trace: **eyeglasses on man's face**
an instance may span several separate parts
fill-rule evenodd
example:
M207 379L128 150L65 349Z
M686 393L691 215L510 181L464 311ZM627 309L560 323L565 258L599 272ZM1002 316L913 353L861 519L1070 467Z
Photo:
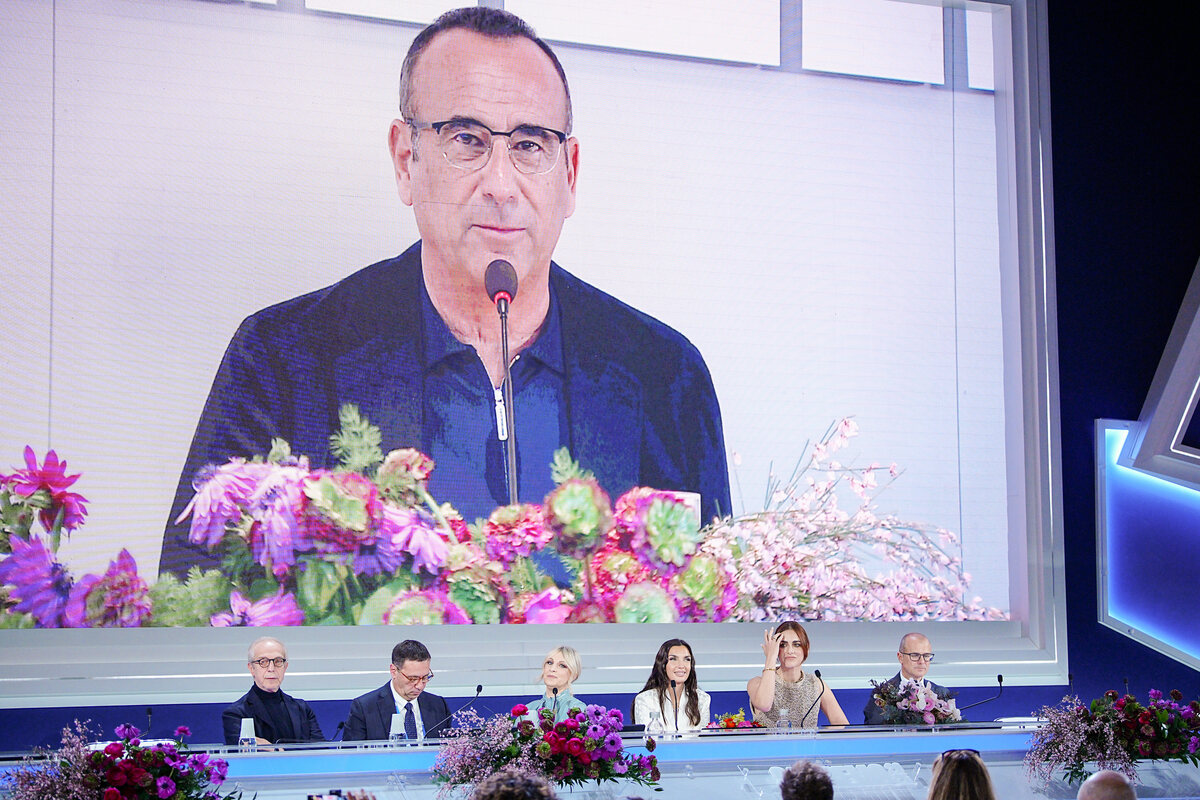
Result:
M934 658L934 654L930 653L908 652L900 651L900 654L905 656L914 663L922 661L927 662L931 662Z
M264 670L271 666L273 666L278 669L285 667L287 663L287 659L283 657L269 658L264 657L248 662Z
M413 685L419 685L426 684L434 678L434 673L431 672L425 675L417 676L408 675L398 670L396 671L409 683Z
M432 130L436 144L450 165L466 172L478 171L488 164L492 153L495 137L506 137L508 155L517 170L528 175L540 175L549 172L556 166L561 149L567 138L565 133L536 125L521 125L508 132L492 130L478 121L470 119L456 119L439 122L427 123L408 121L415 131Z

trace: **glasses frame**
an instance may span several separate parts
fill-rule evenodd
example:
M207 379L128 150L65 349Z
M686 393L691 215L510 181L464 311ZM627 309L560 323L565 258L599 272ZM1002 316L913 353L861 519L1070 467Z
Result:
M397 667L396 669L397 673L403 677L406 681L413 685L427 684L434 679L435 675L431 670L427 675L421 676L410 676L404 673Z
M923 653L899 651L900 655L908 656L909 660L915 663L921 661L928 663L930 663L934 660L935 654L933 653Z
M284 657L277 657L272 659L264 658L251 660L247 663L260 667L259 668L264 670L271 666L281 670L285 668L288 663L288 659Z
M520 125L507 132L493 130L477 120L470 118L459 118L427 123L410 120L404 121L417 132L428 129L439 135L443 127L452 123L468 124L476 126L488 132L492 139L487 149L487 154L478 167L470 168L453 163L445 149L441 150L443 157L450 166L467 173L479 172L489 164L497 137L507 137L506 148L510 162L517 171L525 175L544 175L554 170L558 163L558 153L550 160L548 168L537 172L527 172L513 159L511 146L512 136L519 131L540 130L554 135L558 140L560 152L568 137L565 132L538 125Z

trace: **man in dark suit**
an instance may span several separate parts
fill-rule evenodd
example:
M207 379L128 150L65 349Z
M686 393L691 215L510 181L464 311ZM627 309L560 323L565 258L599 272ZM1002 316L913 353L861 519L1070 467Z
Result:
M562 445L615 496L636 485L698 493L704 521L732 510L722 424L713 381L700 352L679 332L579 279L551 260L563 223L574 211L579 157L565 75L553 51L522 21L504 10L474 6L446 13L415 38L401 72L401 117L391 124L389 142L400 198L413 209L421 239L401 255L365 268L324 289L273 306L249 317L234 336L217 373L180 478L163 545L160 570L183 577L192 565L218 569L221 556L177 520L194 495L193 481L205 465L264 454L277 436L320 468L337 462L328 452L341 404L352 403L382 432L382 450L416 447L437 462L429 490L471 520L509 502L504 453L495 413L506 374L500 326L486 279L486 268L498 258L511 264L519 281L508 315L510 381L515 409L518 498L536 504L555 486L548 465Z
M255 681L250 691L223 711L222 720L225 743L231 746L239 742L242 718L254 719L255 737L259 744L297 743L325 740L314 712L306 701L285 694L280 689L288 665L286 649L279 640L269 637L261 637L252 643L248 651L248 669Z
M420 641L406 639L393 648L390 667L391 680L380 688L355 698L352 702L345 728L344 741L389 739L393 714L402 714L405 739L438 738L450 727L450 714L445 698L423 691L433 677L430 652Z
M911 632L902 637L897 655L901 671L884 683L898 687L906 683L918 683L926 686L940 696L945 697L951 693L946 688L927 680L926 676L934 656L929 639L922 634ZM864 723L872 725L882 725L887 724L882 706L877 705L873 695L868 700L864 710Z

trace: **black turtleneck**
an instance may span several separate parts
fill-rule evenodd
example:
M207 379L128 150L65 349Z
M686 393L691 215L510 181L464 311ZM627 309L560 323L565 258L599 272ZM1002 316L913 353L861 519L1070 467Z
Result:
M259 723L265 723L269 730L259 731L263 738L275 743L284 740L295 741L296 733L287 709L283 703L283 695L282 691L268 692L264 691L254 684L251 691L261 703L265 711L266 719L260 719Z

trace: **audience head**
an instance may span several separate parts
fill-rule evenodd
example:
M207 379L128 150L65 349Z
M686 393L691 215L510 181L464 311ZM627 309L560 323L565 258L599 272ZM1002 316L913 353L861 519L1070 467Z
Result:
M832 800L834 796L832 780L826 770L817 764L806 760L799 760L786 770L781 781L780 788L783 800Z
M911 632L904 635L901 639L897 654L902 678L919 681L924 678L931 664L933 656L930 640L921 633Z
M1092 775L1081 784L1076 800L1136 800L1137 796L1133 787L1126 776L1113 770L1102 770Z
M556 796L551 784L543 777L510 770L504 770L490 776L477 784L471 796L472 800L553 800Z
M786 668L799 667L806 661L809 653L810 645L809 637L801 624L791 620L780 623L773 632L780 640L779 661L781 666Z
M433 676L431 668L431 654L421 642L414 640L404 640L393 648L390 667L392 685L396 692L407 701L415 700L424 689Z
M928 800L996 800L989 773L978 752L964 749L944 751L934 762L928 796Z
M547 693L556 688L561 693L569 690L571 685L581 674L582 665L580 656L574 648L563 645L549 652L543 662L540 680L544 683Z
M287 651L282 642L272 637L261 637L253 641L248 649L247 658L248 669L257 687L264 692L274 692L279 690L287 670Z

